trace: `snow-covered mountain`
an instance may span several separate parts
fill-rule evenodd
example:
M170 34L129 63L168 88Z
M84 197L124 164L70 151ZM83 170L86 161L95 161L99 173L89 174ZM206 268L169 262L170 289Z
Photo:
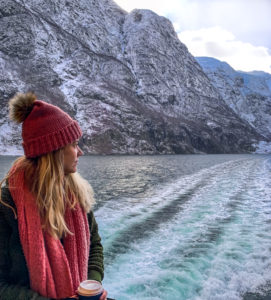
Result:
M271 74L257 71L251 72L246 72L236 71L226 63L210 57L198 57L196 58L209 78L217 89L224 100L240 117L248 122L262 135L271 141Z
M18 126L10 123L7 118L7 100L18 91L35 91L39 99L47 100L59 106L79 121L84 133L81 143L84 151L88 153L136 153L140 154L167 153L238 153L252 151L254 143L264 139L247 121L242 120L234 110L227 105L197 62L177 36L170 21L148 10L137 10L127 13L110 0L0 0L0 97L1 101L0 114L0 146L2 154L16 152L21 142Z

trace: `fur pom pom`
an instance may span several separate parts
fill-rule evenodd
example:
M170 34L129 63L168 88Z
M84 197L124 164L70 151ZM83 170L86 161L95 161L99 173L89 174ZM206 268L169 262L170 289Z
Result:
M22 123L27 117L31 111L33 107L34 101L37 99L35 94L31 92L25 93L27 94L17 93L9 102L9 113L10 119L17 123Z

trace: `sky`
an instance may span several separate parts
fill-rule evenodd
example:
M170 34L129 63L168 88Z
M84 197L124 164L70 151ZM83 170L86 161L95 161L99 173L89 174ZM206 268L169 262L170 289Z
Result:
M114 0L118 5L128 12L136 8L141 9L150 9L160 15L168 18L172 22L181 42L185 44L192 55L197 56L206 56L213 57L226 62L232 66L235 70L250 71L256 70L271 73L271 0Z

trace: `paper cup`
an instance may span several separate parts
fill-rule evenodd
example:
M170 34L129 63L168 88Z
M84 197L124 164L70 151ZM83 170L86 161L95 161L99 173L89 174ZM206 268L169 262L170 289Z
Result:
M87 280L82 282L81 282L78 288L77 292L80 300L99 300L99 299L103 292L103 288L100 282L93 280Z

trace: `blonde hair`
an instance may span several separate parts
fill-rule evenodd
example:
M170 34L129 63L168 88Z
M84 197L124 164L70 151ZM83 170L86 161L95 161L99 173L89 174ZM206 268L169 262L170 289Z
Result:
M72 173L64 176L63 157L63 148L53 152L51 152L36 158L31 158L21 157L14 162L14 164L18 164L20 170L24 169L25 177L25 183L29 189L35 196L37 207L40 215L43 228L47 230L56 238L60 238L67 234L71 234L65 222L64 216L66 207L74 208L77 203L79 203L85 212L89 212L92 206L95 202L93 195L93 191L89 183L77 173ZM0 185L9 178L12 174L8 173L6 177L1 181ZM0 197L0 202L13 209L14 213L16 214L13 208L1 200L1 195ZM9 186L9 189L16 188Z

